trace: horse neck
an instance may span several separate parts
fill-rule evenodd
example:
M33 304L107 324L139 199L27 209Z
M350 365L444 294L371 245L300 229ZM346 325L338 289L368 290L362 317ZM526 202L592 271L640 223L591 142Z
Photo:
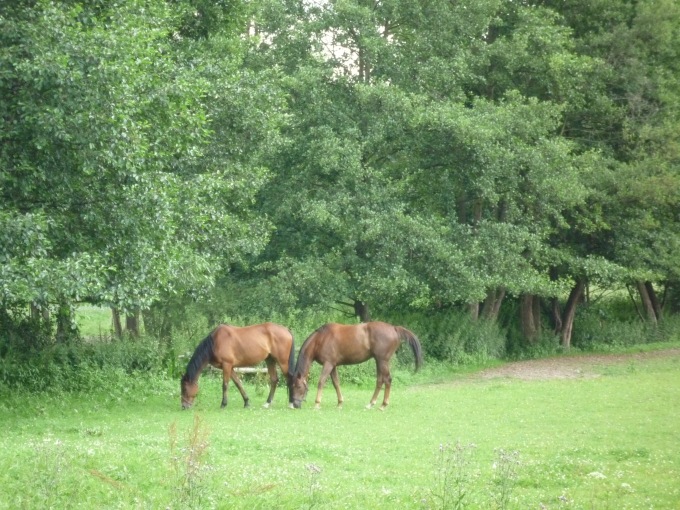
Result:
M314 355L313 353L315 345L314 338L305 342L302 347L298 355L298 359L296 367L296 372L306 378L309 374L310 368L313 361Z
M207 365L208 365L209 361L207 359L198 365L195 371L191 375L188 369L185 373L185 377L192 383L196 383L200 377L200 376Z
M211 335L208 335L199 345L194 352L187 366L185 376L190 382L195 383L204 369L210 361L212 354L212 348L213 340Z

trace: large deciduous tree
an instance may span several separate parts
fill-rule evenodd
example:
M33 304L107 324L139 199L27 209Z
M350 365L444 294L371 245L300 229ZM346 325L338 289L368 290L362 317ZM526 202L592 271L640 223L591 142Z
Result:
M40 2L3 9L0 99L2 150L0 154L0 221L7 232L1 253L3 266L0 301L2 308L32 303L42 306L56 306L63 316L79 300L108 303L133 315L160 299L210 286L216 271L247 253L257 253L266 238L265 224L248 211L253 195L264 180L264 172L214 145L213 132L225 132L224 106L229 85L241 80L239 76L228 82L229 63L222 63L220 80L211 80L212 64L238 60L238 31L223 33L209 59L197 59L196 48L207 32L194 22L189 28L178 14L187 4L174 8L165 1L87 4ZM229 148L238 154L239 140ZM220 124L211 124L211 113ZM225 103L239 101L232 95Z

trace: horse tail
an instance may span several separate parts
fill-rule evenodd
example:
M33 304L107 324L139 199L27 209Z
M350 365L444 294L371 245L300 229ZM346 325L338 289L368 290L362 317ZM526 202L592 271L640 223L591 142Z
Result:
M415 334L409 330L400 326L394 326L401 340L407 342L410 346L413 352L415 359L415 370L418 371L422 365L423 361L423 356L421 344L419 340Z
M287 383L289 398L289 402L292 402L292 388L294 377L293 375L296 367L295 360L295 343L293 334L288 330L290 334L291 338L291 344L288 362L288 366Z

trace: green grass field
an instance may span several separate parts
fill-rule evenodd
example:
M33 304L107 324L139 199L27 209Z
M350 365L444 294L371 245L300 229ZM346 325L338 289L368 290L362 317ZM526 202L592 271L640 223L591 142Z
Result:
M463 508L678 509L680 502L680 355L602 367L601 377L557 380L484 379L467 374L414 377L408 387L397 376L388 411L364 410L372 389L344 384L345 408L336 410L332 384L326 387L322 410L313 410L313 391L302 410L287 409L284 388L278 390L273 409L261 409L265 389L253 384L247 385L254 407L245 410L235 388L230 389L230 408L220 411L220 378L203 376L195 409L180 412L179 384L155 382L153 391L114 391L103 388L99 394L80 397L6 397L0 403L0 508L257 508L390 509Z

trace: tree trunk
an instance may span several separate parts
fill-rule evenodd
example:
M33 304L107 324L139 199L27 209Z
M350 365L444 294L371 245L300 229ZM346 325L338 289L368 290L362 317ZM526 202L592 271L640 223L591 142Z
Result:
M649 296L657 321L661 321L662 317L662 305L651 282L645 282L645 287Z
M32 302L30 306L31 312L31 318L37 321L41 320L44 322L48 323L50 319L50 314L49 307L45 305L39 305L34 302Z
M655 323L657 322L657 317L648 288L645 282L641 281L636 282L637 287L642 303L645 318L649 321Z
M520 318L522 334L527 342L531 344L535 343L540 333L540 301L538 297L531 294L523 294L520 299Z
M483 304L481 315L484 319L495 321L498 317L501 305L505 296L506 291L504 287L499 287L488 292L487 296Z
M533 296L532 304L533 320L536 329L537 335L541 333L541 300L540 296Z
M671 314L680 313L680 283L676 280L668 280L666 284L664 304L665 305L666 313Z
M57 308L57 319L56 317L57 327L56 338L57 342L62 343L68 342L74 335L76 331L73 314L73 309L68 303L60 302Z
M355 315L359 318L361 322L370 322L371 318L369 308L367 303L361 301L355 300L354 303L354 307Z
M129 335L134 338L139 338L139 315L140 317L139 310L131 314L126 314L126 330Z
M119 311L117 307L111 307L112 317L112 321L114 332L116 338L122 338L123 330Z
M551 317L553 328L554 334L560 334L563 328L562 314L562 310L560 308L559 299L556 297L551 299Z
M479 302L475 302L468 303L468 311L469 309L471 319L474 321L478 320L479 316L480 307Z
M575 315L578 303L582 300L586 284L585 279L579 279L571 291L564 310L561 320L561 326L560 330L555 332L560 333L562 346L566 349L571 348L571 340Z

